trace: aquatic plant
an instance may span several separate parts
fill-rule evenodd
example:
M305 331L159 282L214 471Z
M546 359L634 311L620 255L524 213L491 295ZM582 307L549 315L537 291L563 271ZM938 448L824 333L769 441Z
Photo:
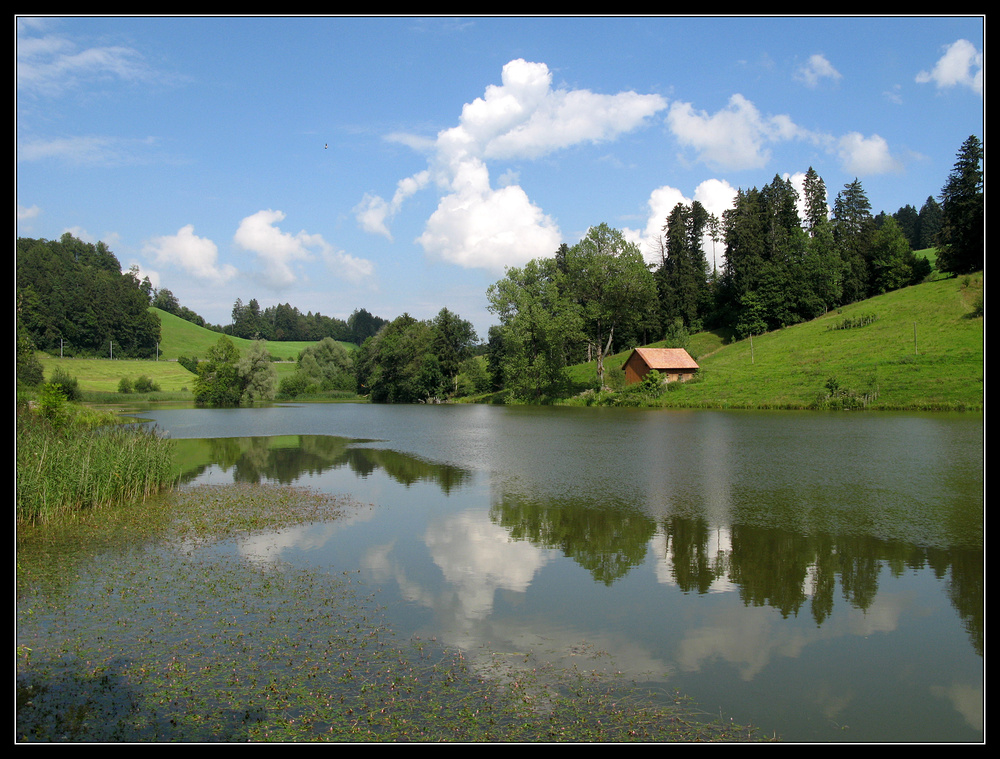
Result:
M147 497L164 487L171 479L170 442L162 439L154 432L115 425L98 429L70 422L65 405L56 405L46 419L29 412L18 415L16 426L16 522L18 526L48 522L84 509L97 509Z
M248 561L232 550L234 541L281 527L331 520L366 505L284 486L236 485L182 489L69 526L32 529L19 554L19 599L17 705L17 741L386 742L729 741L762 739L754 729L700 712L680 695L644 690L608 668L586 666L604 653L581 648L580 669L556 668L524 652L464 651L419 638L398 640L383 618L384 610L353 571L295 567L274 561Z

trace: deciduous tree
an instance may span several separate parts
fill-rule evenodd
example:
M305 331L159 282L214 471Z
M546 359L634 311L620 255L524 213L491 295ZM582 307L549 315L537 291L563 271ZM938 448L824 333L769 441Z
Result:
M537 402L561 389L565 382L565 370L569 353L582 338L582 307L570 294L565 284L567 274L562 271L556 258L531 260L524 267L508 269L506 276L488 288L489 310L498 317L500 324L490 331L489 360L494 377L501 377L503 385L515 398Z
M604 356L611 351L616 330L625 331L644 320L655 305L656 287L654 280L637 245L627 240L621 231L603 223L590 229L585 237L570 249L566 258L566 288L582 309L583 328L589 344L596 350L597 368L597 381L601 386L604 382Z

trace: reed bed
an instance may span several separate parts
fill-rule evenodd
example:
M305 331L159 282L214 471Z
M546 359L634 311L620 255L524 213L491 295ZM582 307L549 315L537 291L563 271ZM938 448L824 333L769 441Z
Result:
M74 425L60 430L39 420L31 420L30 416L17 422L16 441L16 517L18 526L41 524L68 517L82 510L97 509L146 498L169 484L172 477L170 443L151 431L127 427L109 427L97 429Z

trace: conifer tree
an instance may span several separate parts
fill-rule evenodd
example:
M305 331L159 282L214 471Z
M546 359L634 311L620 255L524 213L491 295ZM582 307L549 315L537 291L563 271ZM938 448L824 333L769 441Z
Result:
M942 192L942 225L936 239L938 250L938 269L954 274L964 274L983 269L984 255L984 179L982 167L983 149L980 139L973 134L963 143L955 165Z

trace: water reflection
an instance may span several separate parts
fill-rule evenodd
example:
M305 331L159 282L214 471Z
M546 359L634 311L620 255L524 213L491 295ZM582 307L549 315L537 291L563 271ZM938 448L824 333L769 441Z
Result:
M736 592L744 607L771 607L784 618L808 615L819 628L832 616L837 600L866 614L873 609L881 581L926 570L943 583L946 595L961 619L975 652L984 655L984 562L981 548L970 546L925 546L863 534L859 526L848 530L852 509L842 510L834 522L844 530L829 533L830 510L792 508L772 497L768 507L751 512L745 505L734 510L743 520L724 525L690 513L652 516L644 510L585 498L529 498L522 483L507 493L495 483L489 510L469 509L429 523L422 531L422 541L444 579L443 586L456 617L477 620L489 615L498 591L524 592L553 551L584 569L595 582L610 588L654 556L656 577L686 594ZM448 495L472 484L473 472L454 465L435 463L404 452L377 447L377 440L315 435L177 440L183 482L195 482L215 466L238 482L297 483L304 477L345 468L361 479L378 472L404 487L425 483ZM282 547L320 548L340 527L327 525L302 528L276 536L258 536L242 549L250 556L277 555ZM418 602L428 591L405 577L404 569L392 563L393 544L379 544L367 552L366 565L381 578L395 577L405 598ZM951 525L961 535L975 534L976 524ZM434 607L443 605L440 598L426 603ZM869 512L861 508L861 522Z
M284 484L293 484L302 478L345 467L362 479L376 471L384 472L395 481L406 486L423 481L433 482L446 494L466 483L471 475L469 470L451 465L433 463L408 454L389 449L363 447L377 441L321 435L291 435L272 437L197 438L176 440L176 460L181 461L178 476L181 483L194 482L213 467L232 473L233 482L257 483L268 481Z

